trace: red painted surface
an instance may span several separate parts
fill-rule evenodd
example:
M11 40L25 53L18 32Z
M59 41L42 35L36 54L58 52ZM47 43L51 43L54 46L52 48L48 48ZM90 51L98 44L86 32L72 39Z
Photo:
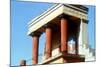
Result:
M47 27L46 30L46 54L45 52L46 56L46 59L50 57L51 57L52 47L52 29L49 27Z
M33 62L31 63L36 64L38 63L38 50L39 38L38 36L33 36Z
M61 51L63 52L68 50L67 39L68 41L68 21L64 18L62 18L61 21Z

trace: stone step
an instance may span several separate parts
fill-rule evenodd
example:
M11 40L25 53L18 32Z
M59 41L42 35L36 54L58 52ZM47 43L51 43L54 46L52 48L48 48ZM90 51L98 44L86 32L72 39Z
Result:
M92 53L90 53L86 55L86 58L93 57Z
M89 57L88 57L84 60L87 61L94 61L95 59L95 57L93 56Z

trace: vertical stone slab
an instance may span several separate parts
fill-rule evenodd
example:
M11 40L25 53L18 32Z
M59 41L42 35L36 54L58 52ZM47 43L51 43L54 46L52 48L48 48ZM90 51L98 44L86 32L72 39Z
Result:
M83 55L84 54L84 50L87 48L88 48L89 45L88 40L88 30L87 26L88 28L87 24L88 25L87 21L86 21L82 19L81 18L80 27L79 36L78 41L79 39L78 48L78 54L82 54Z

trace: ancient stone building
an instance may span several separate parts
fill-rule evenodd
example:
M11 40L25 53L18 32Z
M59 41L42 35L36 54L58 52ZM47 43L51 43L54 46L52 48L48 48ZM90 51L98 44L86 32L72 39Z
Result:
M94 58L93 54L90 50L89 48L88 35L87 24L88 26L88 8L84 6L80 5L61 4L56 4L50 8L46 11L40 15L38 16L29 23L28 35L32 36L33 46L33 52L32 50L33 55L33 59L32 63L35 64L39 63L38 62L38 53L39 47L38 49L39 43L39 38L43 32L44 33L46 34L45 50L44 55L43 55L41 64L45 64L60 63L68 63L79 62L90 61L94 60Z

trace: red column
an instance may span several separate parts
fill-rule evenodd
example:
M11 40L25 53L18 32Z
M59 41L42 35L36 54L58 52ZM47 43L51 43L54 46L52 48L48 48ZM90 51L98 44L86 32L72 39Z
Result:
M67 19L62 17L61 20L61 51L64 52L68 50L67 39L68 41L68 23Z
M21 60L20 65L21 66L26 66L26 60Z
M37 36L33 36L33 64L37 64L38 62L38 47L39 37Z
M33 50L32 55L33 53L32 57L33 55L32 59L32 63L34 64L37 64L38 62L38 51L39 39L41 33L39 32L35 32L31 34L31 35L33 39Z
M52 36L52 29L50 27L46 27L46 31L45 29L46 35L46 51L45 56L46 54L46 59L50 57L51 57L52 51L52 38L51 40Z

